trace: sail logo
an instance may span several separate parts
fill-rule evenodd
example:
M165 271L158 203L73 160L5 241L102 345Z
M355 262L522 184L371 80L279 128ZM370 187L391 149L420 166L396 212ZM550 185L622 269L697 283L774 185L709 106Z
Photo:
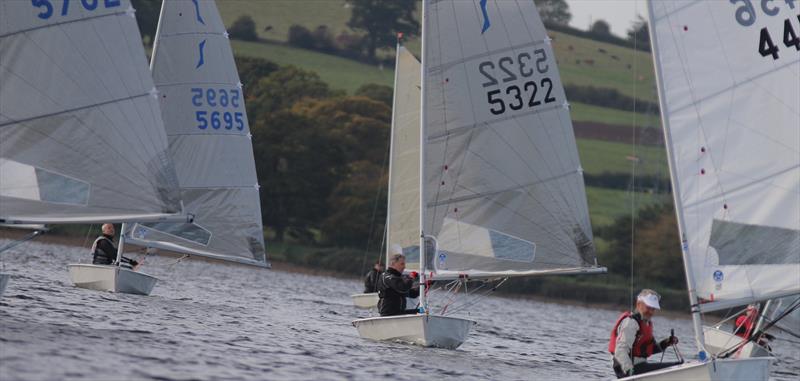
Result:
M203 40L199 45L199 59L195 69L197 69L203 65L204 63L204 48L207 40Z
M716 270L713 274L713 279L717 282L722 282L724 278L724 275L722 271L720 270Z
M199 5L198 0L192 0L192 1L194 4L196 13L197 21L202 24L205 25L205 23L203 19L200 14Z
M446 260L447 256L446 253L442 252L440 252L440 253L438 256L438 266L440 267L444 267Z
M489 0L480 0L480 5L483 17L483 23L481 33L482 35L491 26L487 10L487 1Z

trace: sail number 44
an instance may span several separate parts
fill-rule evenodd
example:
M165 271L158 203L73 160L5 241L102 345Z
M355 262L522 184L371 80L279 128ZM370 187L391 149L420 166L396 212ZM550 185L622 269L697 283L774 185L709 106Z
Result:
M197 129L205 130L210 127L215 130L222 128L227 130L231 130L235 128L241 132L244 128L244 117L242 112L236 112L240 105L240 97L241 93L239 89L233 89L229 90L223 89L205 88L192 88L192 105L198 108L203 107L219 108L222 111L214 110L196 110ZM233 111L225 111L230 108Z
M533 108L543 104L555 102L556 98L551 95L553 88L553 82L549 77L533 78L547 74L549 67L544 49L537 49L532 52L523 52L513 56L504 56L496 60L481 61L476 67L486 81L481 85L488 90L486 94L490 112L495 115L500 115L509 110L516 111L526 108Z
M800 15L797 16L798 24L798 29L794 28L789 18L784 20L783 31L783 44L789 48L794 47L796 51L800 51L800 30ZM772 39L768 28L765 27L760 30L759 47L759 53L764 57L770 56L776 61L779 57L779 49Z

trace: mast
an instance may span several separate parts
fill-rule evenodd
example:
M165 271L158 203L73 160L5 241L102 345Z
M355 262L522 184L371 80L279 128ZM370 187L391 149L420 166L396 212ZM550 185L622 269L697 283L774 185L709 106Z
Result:
M123 249L124 251L125 236L124 232L126 231L127 223L123 223L121 227L121 230L119 236L119 240L117 254L116 258L117 266L120 266L121 264Z
M659 63L659 53L657 37L655 33L653 1L647 1L649 21L649 31L652 48L661 115L667 151L668 162L675 208L681 242L682 254L690 303L696 343L698 350L698 356L701 361L706 360L705 344L699 305L694 280L690 266L690 260L688 256L689 245L685 233L685 224L679 186L677 180L677 167L673 150L673 139L669 128L668 107L666 103L662 72Z
M420 284L420 305L423 309L425 314L428 315L428 310L426 294L426 270L425 266L426 260L426 239L424 230L426 198L425 197L425 177L424 173L425 163L426 120L426 115L425 100L427 84L426 55L426 26L427 0L422 0L421 27L421 63L420 68L421 72L420 79L420 164L419 162L420 199L419 206L420 226L419 265L420 271L419 286Z
M157 29L155 34L153 38L152 45L150 61L150 70L152 73L154 66L155 60L155 56L157 52L157 46L159 42L161 33L162 25L161 21L164 16L166 6L166 2L164 1L160 10L159 16L159 20L157 24Z
M383 261L385 265L388 266L388 257L390 253L390 245L388 241L388 230L391 222L391 218L392 176L392 168L393 156L395 149L394 135L396 131L396 123L397 111L395 106L397 101L397 87L398 81L399 63L402 34L397 34L396 52L395 67L393 87L392 114L392 119L390 129L390 144L387 192L387 212L384 232L386 244Z

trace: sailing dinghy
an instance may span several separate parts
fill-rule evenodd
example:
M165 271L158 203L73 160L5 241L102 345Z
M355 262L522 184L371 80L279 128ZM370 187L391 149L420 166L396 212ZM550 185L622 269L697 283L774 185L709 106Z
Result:
M597 266L582 173L568 106L548 36L532 1L422 1L422 56L420 73L403 69L414 66L415 58L402 47L398 47L390 167L387 248L399 246L407 258L407 270L420 272L420 314L359 319L353 322L362 338L403 342L426 346L455 348L463 343L475 321L449 315L458 310L446 302L452 295L431 302L429 282L436 281L454 292L471 281L551 274L584 274L605 272ZM415 108L421 111L416 122Z
M800 33L800 9L783 2L750 7L747 2L696 1L649 1L648 6L651 38L672 183L699 360L630 378L640 380L768 380L771 357L738 357L737 351L728 351L729 356L708 356L706 339L701 314L776 298L800 294L800 128L800 104L797 99L800 83L800 41L796 36Z
M360 293L358 294L352 294L351 298L355 307L366 309L376 308L379 298L377 293Z
M0 91L0 224L42 224L188 221L192 218L182 213L174 168L167 154L167 141L154 85L149 71L133 9L128 0L75 2L70 7L55 7L50 2L0 1ZM114 285L115 290L127 290L129 279L135 282L148 276L115 266L86 266L74 280L79 287L95 278Z
M127 226L124 230L125 243L162 249L194 256L210 258L269 268L264 243L259 192L252 145L242 88L226 30L214 1L169 0L163 2L151 62L152 74L157 87L169 145L169 156L175 164L184 209L195 217L192 223L151 223L141 222Z

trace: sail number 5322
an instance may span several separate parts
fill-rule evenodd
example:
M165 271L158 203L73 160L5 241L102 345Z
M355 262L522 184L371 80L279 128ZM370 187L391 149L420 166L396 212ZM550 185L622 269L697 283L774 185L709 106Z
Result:
M531 108L557 101L552 95L553 81L548 77L544 76L549 70L545 49L537 49L532 52L524 52L511 56L504 56L496 60L481 61L477 66L479 73L487 80L481 84L487 91L486 95L490 113L500 115L510 110L515 111L521 110L526 107Z

